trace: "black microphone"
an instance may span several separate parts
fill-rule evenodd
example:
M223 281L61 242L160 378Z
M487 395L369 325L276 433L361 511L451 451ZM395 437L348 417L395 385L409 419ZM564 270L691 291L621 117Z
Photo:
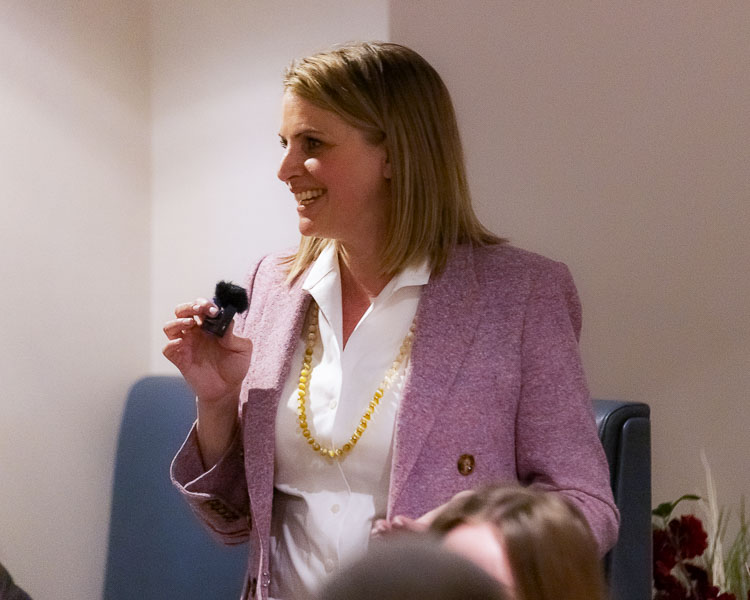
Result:
M213 301L219 307L219 311L217 315L213 317L205 317L202 326L204 330L219 337L223 336L236 313L242 313L247 310L249 305L246 290L242 287L226 281L219 281L216 286Z

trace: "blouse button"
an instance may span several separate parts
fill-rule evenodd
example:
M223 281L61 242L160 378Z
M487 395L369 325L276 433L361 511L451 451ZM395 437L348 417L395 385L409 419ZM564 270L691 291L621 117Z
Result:
M331 400L329 403L329 408L330 410L334 410L337 406L337 401L335 400Z
M331 509L330 509L333 514L337 514L338 513L340 509L340 505L339 504L335 504L331 506Z

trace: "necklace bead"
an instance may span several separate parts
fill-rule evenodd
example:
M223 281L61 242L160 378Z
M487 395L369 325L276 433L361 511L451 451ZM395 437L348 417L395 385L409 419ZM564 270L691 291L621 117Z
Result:
M404 362L410 353L416 325L413 321L402 343L396 358L386 373L378 389L374 392L373 397L348 442L344 443L340 448L328 448L320 444L315 438L310 430L307 420L306 411L306 403L309 378L312 372L312 357L318 334L318 307L314 300L311 304L310 322L307 331L305 352L299 378L298 391L297 421L303 437L314 452L329 459L342 459L354 448L373 418L376 409L385 392L396 378Z

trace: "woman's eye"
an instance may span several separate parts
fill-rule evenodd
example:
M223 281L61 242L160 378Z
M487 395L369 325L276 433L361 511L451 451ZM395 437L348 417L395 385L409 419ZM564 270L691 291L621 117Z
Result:
M287 140L283 138L280 138L279 140L280 146L284 149L288 148L287 147Z
M315 138L306 138L305 142L306 144L306 149L309 151L315 150L322 146L322 142L319 140Z

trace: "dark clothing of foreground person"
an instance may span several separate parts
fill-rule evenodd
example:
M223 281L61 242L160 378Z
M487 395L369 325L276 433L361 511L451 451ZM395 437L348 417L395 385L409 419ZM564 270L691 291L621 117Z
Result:
M30 596L15 584L10 574L4 566L0 563L0 600L31 600Z

